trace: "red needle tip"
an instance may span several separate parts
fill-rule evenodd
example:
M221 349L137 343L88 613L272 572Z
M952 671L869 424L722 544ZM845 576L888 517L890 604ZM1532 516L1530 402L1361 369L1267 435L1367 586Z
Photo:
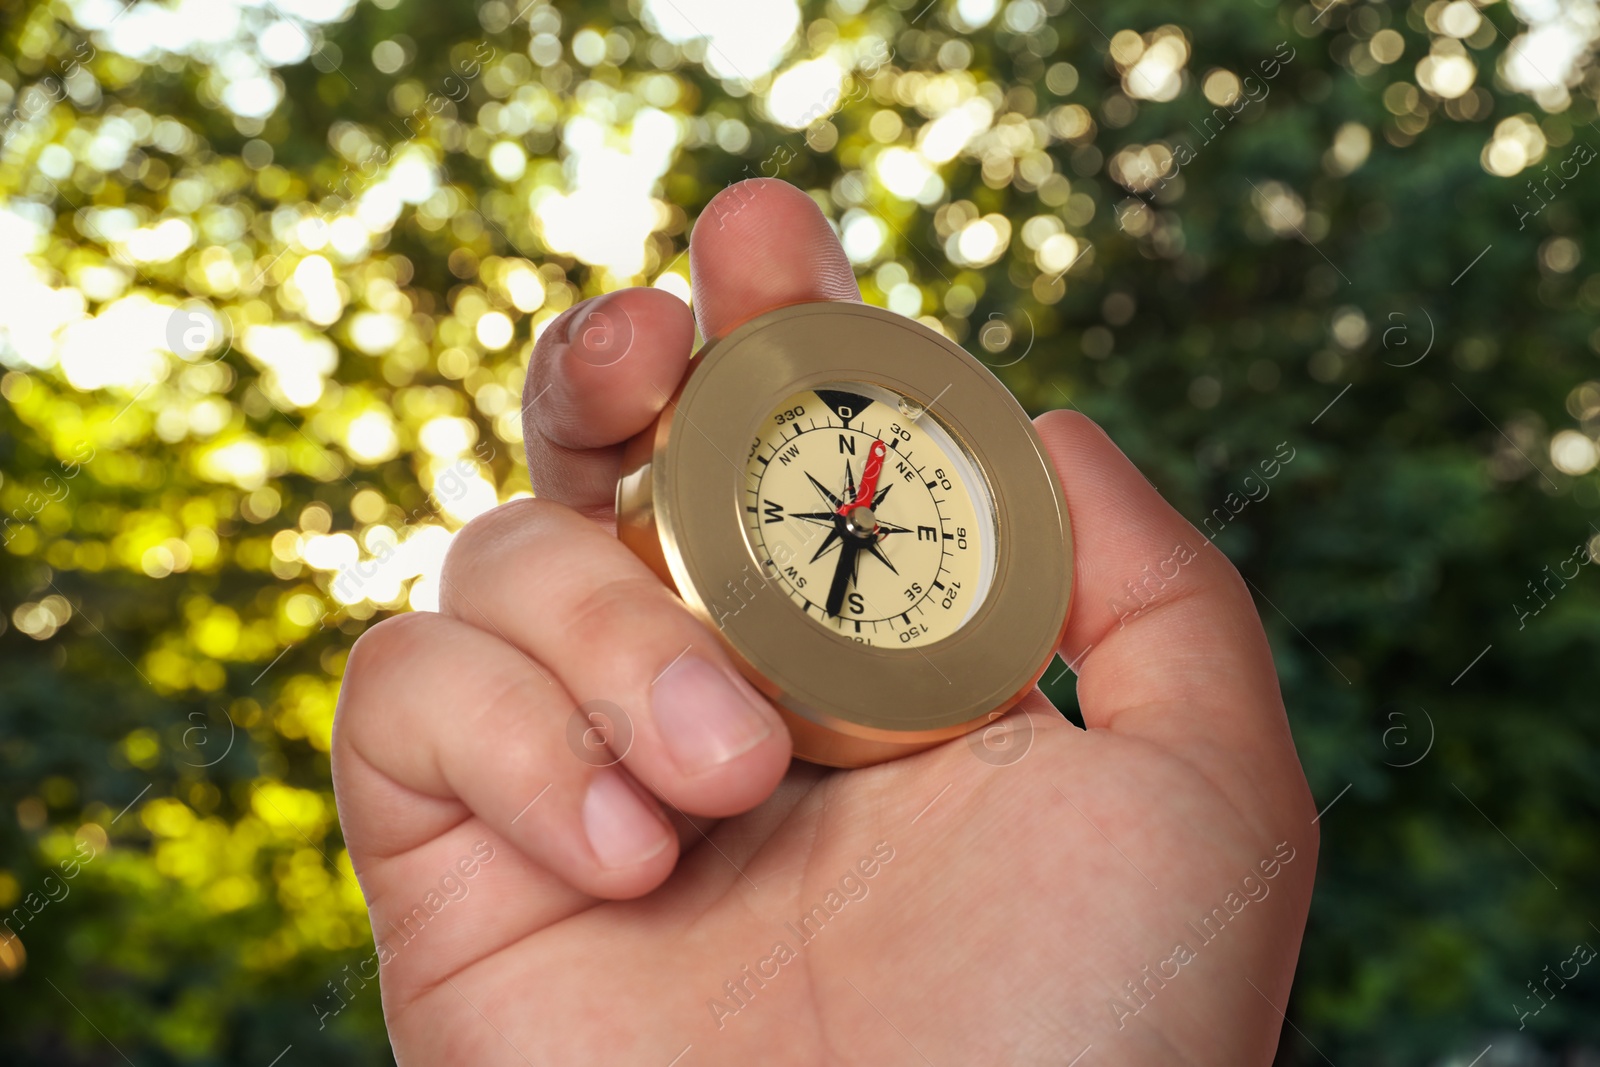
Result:
M855 498L844 503L838 510L839 515L844 515L853 508L865 506L870 507L876 493L877 483L881 474L888 446L880 439L874 441L870 448Z

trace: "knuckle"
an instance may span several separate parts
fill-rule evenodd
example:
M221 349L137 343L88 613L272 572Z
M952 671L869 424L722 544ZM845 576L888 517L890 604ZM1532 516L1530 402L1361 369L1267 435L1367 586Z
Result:
M450 580L468 572L481 561L498 557L512 541L521 542L542 536L558 518L556 513L565 510L561 505L536 498L522 498L498 506L473 519L453 537L444 559L445 594L449 594Z
M659 650L653 646L679 645L700 635L703 630L683 605L672 596L654 575L642 574L606 581L590 589L574 601L561 622L561 627L575 644L601 652L625 653L636 659L656 656Z
M586 488L593 469L615 469L615 458L610 456L595 457L582 442L588 418L581 409L581 402L573 402L563 398L562 402L550 405L541 412L529 411L528 417L537 421L528 425L532 432L526 434L525 449L530 463L530 474L536 492L563 494Z
M415 643L413 632L426 628L429 620L427 614L408 612L387 618L368 628L354 642L346 664L345 677L347 683L369 673L386 671L409 659L409 650Z
M455 711L457 727L495 737L522 737L530 741L538 739L546 732L551 716L530 714L530 710L550 706L560 698L548 684L523 663L496 671L482 680ZM517 745L505 754L507 758L530 757L545 746L538 745Z
M438 617L431 613L410 612L386 618L364 631L352 645L345 667L335 711L333 727L333 746L336 753L342 748L354 721L364 717L365 711L373 702L364 698L377 679L414 664L418 647L427 641Z

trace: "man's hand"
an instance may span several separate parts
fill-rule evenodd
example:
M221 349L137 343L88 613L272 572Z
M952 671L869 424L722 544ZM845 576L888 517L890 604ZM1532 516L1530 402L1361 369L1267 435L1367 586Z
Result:
M1309 905L1317 852L1315 813L1290 737L1267 643L1245 585L1222 554L1166 504L1099 428L1078 413L1052 412L1036 421L1067 491L1076 548L1074 602L1061 654L1076 667L1085 731L1067 723L1038 691L985 731L886 765L844 772L791 762L788 736L776 713L734 669L715 638L611 533L620 445L656 417L687 369L695 332L689 308L666 292L637 288L576 305L546 329L529 368L524 424L536 499L508 503L473 522L455 538L443 574L440 612L400 615L369 629L351 652L334 729L333 767L342 825L380 947L383 1005L401 1064L768 1065L1269 1064ZM859 299L849 262L814 202L783 182L755 180L721 194L693 234L694 311L707 338L786 303ZM605 760L570 739L588 729L579 709L603 700L626 716ZM632 329L627 354L596 359L585 337L598 324Z

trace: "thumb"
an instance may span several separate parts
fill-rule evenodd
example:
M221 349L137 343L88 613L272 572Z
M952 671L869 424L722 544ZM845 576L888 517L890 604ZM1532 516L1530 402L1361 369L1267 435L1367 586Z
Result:
M1060 653L1078 669L1080 703L1086 726L1149 738L1193 760L1221 759L1230 776L1244 762L1256 768L1275 768L1302 781L1269 647L1248 589L1232 564L1210 540L1173 509L1099 427L1081 413L1056 410L1038 418L1035 425L1062 479L1071 519L1075 551L1073 603Z

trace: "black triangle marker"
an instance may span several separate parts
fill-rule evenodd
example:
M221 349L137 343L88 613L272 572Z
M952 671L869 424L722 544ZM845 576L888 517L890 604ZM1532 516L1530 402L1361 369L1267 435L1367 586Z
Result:
M874 401L870 398L846 391L838 390L819 389L814 392L838 417L846 426Z

